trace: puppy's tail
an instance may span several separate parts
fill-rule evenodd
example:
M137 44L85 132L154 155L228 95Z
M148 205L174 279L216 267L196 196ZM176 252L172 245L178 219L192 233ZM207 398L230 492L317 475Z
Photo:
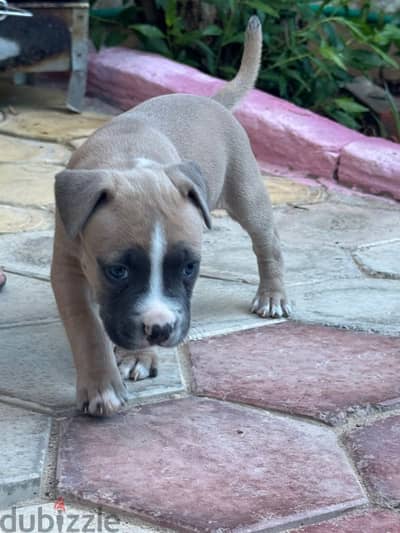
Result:
M239 70L233 80L229 82L219 91L212 98L231 110L244 96L247 92L253 88L257 78L260 66L262 47L262 33L260 19L256 16L252 16L249 20L246 30L243 54Z

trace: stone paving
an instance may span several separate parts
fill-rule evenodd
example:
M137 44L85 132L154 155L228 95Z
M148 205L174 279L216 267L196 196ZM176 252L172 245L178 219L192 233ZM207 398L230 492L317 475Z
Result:
M21 531L34 522L34 531L84 530L89 519L93 531L148 532L176 531L225 532L288 531L299 533L400 533L400 346L398 328L400 317L400 206L389 199L360 195L344 189L328 190L319 183L266 176L265 181L271 195L285 255L288 291L295 302L294 320L263 321L247 311L257 283L256 264L247 235L221 211L214 212L214 230L205 233L203 261L193 303L193 322L188 342L176 349L160 351L160 370L156 378L128 384L130 400L124 412L104 420L79 416L74 407L75 377L72 360L49 284L54 203L52 189L53 175L65 164L76 145L117 111L90 98L81 117L63 112L63 94L42 87L12 88L2 82L0 125L0 263L9 278L0 295L0 531Z

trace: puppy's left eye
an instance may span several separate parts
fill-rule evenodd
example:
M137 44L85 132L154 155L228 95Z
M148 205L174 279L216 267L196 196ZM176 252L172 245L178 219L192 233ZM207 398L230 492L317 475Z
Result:
M193 276L196 272L197 263L195 262L190 262L185 265L183 271L184 277L189 278Z
M107 277L110 281L118 282L126 280L128 277L129 271L128 273L128 268L123 265L119 264L114 264L116 265L111 265L105 268L105 273Z

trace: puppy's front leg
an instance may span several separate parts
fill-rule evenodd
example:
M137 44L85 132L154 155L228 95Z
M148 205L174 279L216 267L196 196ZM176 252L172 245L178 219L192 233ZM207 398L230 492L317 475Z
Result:
M124 403L127 398L126 390L119 373L116 363L111 343L106 334L91 299L89 287L76 259L60 252L55 248L53 260L51 279L53 288L60 314L64 324L73 354L77 375L77 404L79 409L92 415L109 415L118 410Z
M157 355L154 349L150 348L138 350L126 350L115 346L114 350L121 377L124 379L129 379L135 381L143 380L143 379L156 377L158 372L157 367Z
M249 233L257 259L260 280L258 289L251 306L251 312L257 313L262 318L268 317L279 318L283 316L288 317L291 312L285 290L283 276L283 261L278 233L274 227L271 203L261 178L256 161L252 158L245 158L236 168L237 172L228 179L225 187L224 202L231 217L238 222Z

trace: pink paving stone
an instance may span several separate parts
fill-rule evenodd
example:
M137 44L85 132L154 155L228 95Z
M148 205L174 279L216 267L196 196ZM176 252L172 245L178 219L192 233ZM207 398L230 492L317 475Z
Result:
M345 144L365 138L358 133L323 117L259 90L253 90L244 100L238 108L236 115L248 132L256 156L262 165L290 168L323 177L332 178L335 173L340 152ZM196 69L153 54L122 48L111 48L90 56L88 86L91 92L109 100L125 109L129 108L146 99L163 94L179 92L210 96L225 82L200 72Z
M246 532L263 530L267 528L295 525L306 519L322 519L330 514L365 504L366 499L353 471L332 430L315 424L274 415L250 408L218 401L191 397L137 408L109 419L99 420L80 417L64 422L58 465L59 490L61 494L140 516L158 524L183 531Z
M190 343L190 348L193 370L193 387L197 394L210 396L298 414L311 416L333 424L343 421L347 412L372 404L391 405L400 404L400 368L399 339L320 326L305 325L289 322Z
M350 513L331 520L325 521L321 523L292 530L291 533L400 533L400 513L388 510L375 509L377 510L372 510L358 511L354 513Z
M370 492L376 501L388 505L400 507L400 416L394 416L354 431L350 434L346 440L347 445L353 457L356 466Z
M343 148L341 155L338 173L338 179L340 183L357 187L374 194L381 193L391 194L395 198L400 200L400 144L395 143L381 139L366 137L358 141L352 142Z

